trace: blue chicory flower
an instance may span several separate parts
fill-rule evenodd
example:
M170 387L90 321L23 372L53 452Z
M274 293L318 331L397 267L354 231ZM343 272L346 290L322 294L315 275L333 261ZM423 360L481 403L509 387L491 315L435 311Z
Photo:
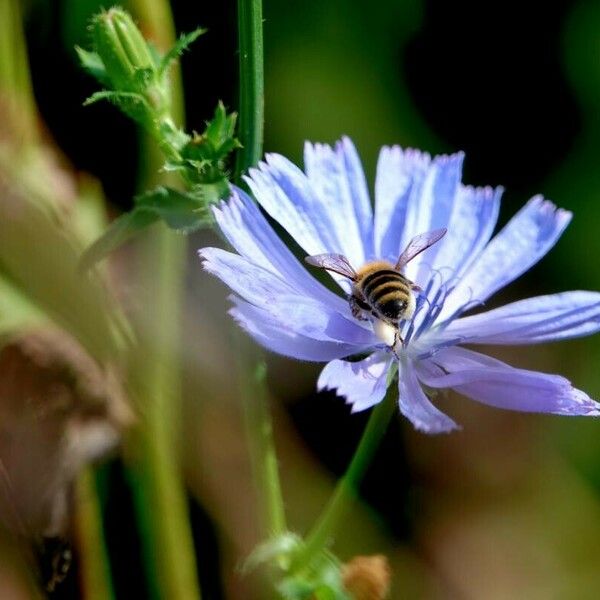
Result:
M231 315L256 340L271 351L297 359L327 363L318 380L318 389L335 389L357 412L371 407L384 399L390 366L398 363L399 409L419 430L430 433L446 432L457 428L456 423L432 404L425 390L449 388L484 404L507 409L568 415L600 416L600 405L559 375L520 369L465 347L461 344L531 344L578 337L600 330L600 292L576 291L534 297L469 316L461 317L529 269L552 248L573 216L539 196L533 198L493 237L502 189L465 187L461 182L462 154L431 158L428 154L395 146L381 149L377 169L373 209L360 160L350 139L344 138L334 146L305 144L305 173L281 155L270 154L246 180L261 208L284 228L307 254L340 253L356 268L373 259L383 259L394 263L412 236L438 228L448 228L445 237L406 265L405 275L422 288L413 317L400 325L405 345L393 353L377 334L372 321L353 318L347 299L323 286L283 243L253 200L239 188L214 211L217 223L237 254L213 247L200 250L205 269L219 277L235 292ZM330 273L345 295L351 290L348 280L334 273Z

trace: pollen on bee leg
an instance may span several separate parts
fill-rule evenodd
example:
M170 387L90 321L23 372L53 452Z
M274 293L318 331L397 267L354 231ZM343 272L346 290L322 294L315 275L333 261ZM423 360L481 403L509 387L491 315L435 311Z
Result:
M392 325L380 319L375 319L373 326L373 330L375 334L378 338L380 340L388 346L393 348L395 344L396 338L396 328Z

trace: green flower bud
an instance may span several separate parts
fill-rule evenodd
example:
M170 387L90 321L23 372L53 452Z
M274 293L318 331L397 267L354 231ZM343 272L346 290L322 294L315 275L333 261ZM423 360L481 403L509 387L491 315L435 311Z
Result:
M107 74L114 89L120 91L145 94L149 84L156 74L155 64L147 43L131 17L126 11L116 7L101 13L94 18L91 27L92 35L95 48L103 63Z

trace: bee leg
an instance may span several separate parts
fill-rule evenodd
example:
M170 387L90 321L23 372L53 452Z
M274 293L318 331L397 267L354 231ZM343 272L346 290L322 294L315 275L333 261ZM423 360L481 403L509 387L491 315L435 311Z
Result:
M401 335L399 330L397 329L395 333L394 339L394 343L391 349L394 355L398 360L400 358L399 357L396 350L397 350L398 346L403 347L404 345L404 340Z
M353 317L359 320L363 320L364 321L368 319L365 315L362 307L360 306L359 301L353 294L349 298L349 303L350 307Z

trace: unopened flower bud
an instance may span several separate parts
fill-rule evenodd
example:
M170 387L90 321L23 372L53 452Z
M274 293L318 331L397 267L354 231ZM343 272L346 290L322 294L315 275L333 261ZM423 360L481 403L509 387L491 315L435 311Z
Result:
M145 71L154 70L155 65L147 43L131 17L127 12L119 8L111 8L110 10L102 12L94 18L91 28L95 49L103 63L114 89L121 91L144 93L145 89L145 82L141 74Z

